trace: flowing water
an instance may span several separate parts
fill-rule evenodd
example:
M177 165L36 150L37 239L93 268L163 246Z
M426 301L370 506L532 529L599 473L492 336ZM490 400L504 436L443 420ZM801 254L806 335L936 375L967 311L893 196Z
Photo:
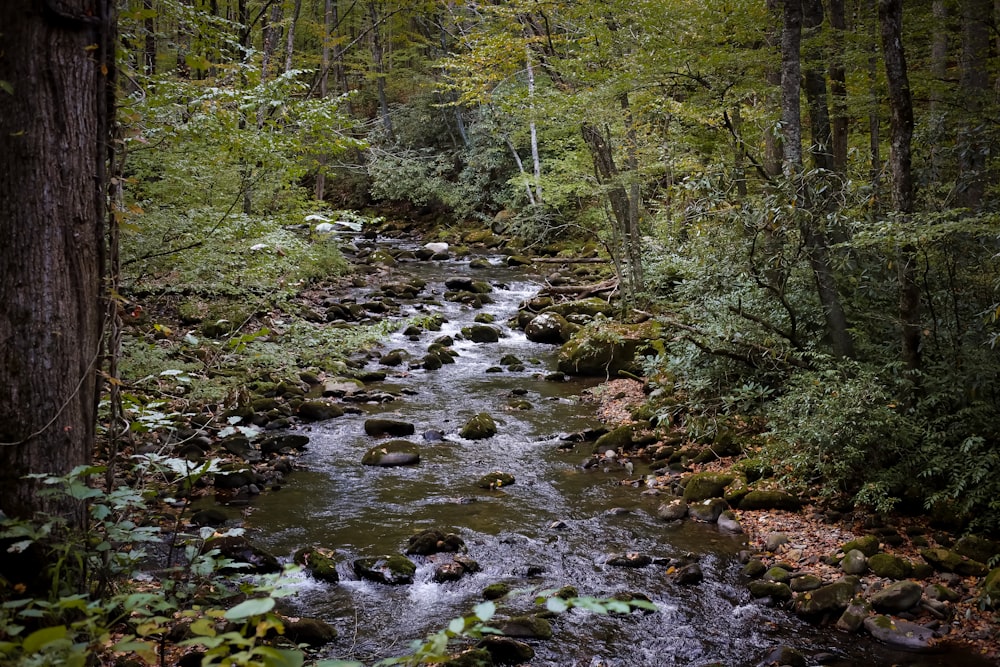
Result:
M438 370L390 368L386 383L402 393L400 401L362 406L363 411L302 429L312 440L283 489L256 499L244 522L254 542L285 558L304 545L334 549L340 560L338 584L325 584L298 574L291 612L326 619L340 635L320 656L372 660L405 653L410 641L447 627L449 619L469 614L488 584L507 581L517 589L542 590L574 585L582 596L607 597L623 591L646 594L659 607L657 613L602 616L576 609L553 620L554 639L530 642L537 654L531 666L577 666L756 665L775 645L788 644L810 654L835 654L840 665L967 665L969 656L899 654L864 639L819 629L749 599L736 557L743 539L722 534L713 526L689 521L670 526L655 517L658 500L622 483L624 467L583 469L592 445L583 442L568 451L561 436L599 425L592 404L579 399L597 380L546 381L543 376L554 368L555 347L533 343L504 324L522 300L538 291L538 280L523 270L505 268L495 256L493 269L470 270L467 260L404 263L401 273L428 281L421 300L404 306L403 316L440 313L448 319L440 332L425 332L415 341L394 333L384 349L406 348L418 360L434 338L447 334L455 337L481 312L492 313L505 336L490 345L456 339L457 361ZM413 585L390 586L359 580L349 565L356 558L403 552L408 537L428 527L459 533L482 570L453 583L433 582L433 564L420 556ZM415 423L422 461L414 467L379 468L360 465L363 454L378 441L364 434L363 421L370 416L387 416ZM696 553L706 577L702 583L685 587L672 582L663 565L632 569L606 566L608 555L627 552L670 558ZM444 280L462 274L492 283L494 302L477 311L442 299ZM498 435L484 440L464 440L456 434L467 419L484 410L497 418ZM516 484L491 491L476 487L479 477L496 469L514 474ZM501 604L500 614L532 611L534 596L526 593ZM526 371L486 373L509 353L525 361ZM419 435L430 428L446 433L444 442L424 442ZM510 409L513 398L530 402L531 410ZM640 463L633 476L648 472Z

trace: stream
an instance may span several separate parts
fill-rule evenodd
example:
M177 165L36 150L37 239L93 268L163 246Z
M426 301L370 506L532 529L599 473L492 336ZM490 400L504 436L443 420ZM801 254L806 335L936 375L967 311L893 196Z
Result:
M403 304L403 317L441 313L447 320L440 331L425 331L415 341L398 331L385 341L384 350L405 349L418 361L435 337L455 337L456 363L431 371L403 366L387 368L371 360L368 370L387 370L386 389L402 394L397 401L361 406L361 412L300 428L311 441L281 490L258 497L245 515L245 526L252 541L285 559L303 546L325 546L338 554L340 583L328 584L297 573L290 613L321 618L336 627L340 636L317 657L372 661L406 653L411 641L446 627L452 618L469 615L487 585L500 582L535 591L574 585L582 596L607 597L623 591L643 593L659 607L655 613L605 616L575 609L554 619L552 640L527 640L535 651L531 666L632 667L721 664L729 666L757 665L775 646L788 645L830 665L973 665L955 653L920 655L890 651L873 640L808 625L790 615L749 599L737 557L744 538L720 533L716 526L688 521L669 525L655 516L662 498L641 495L641 490L619 483L627 475L623 466L582 468L592 449L590 442L567 448L563 435L599 426L594 403L580 400L581 393L598 385L598 379L545 380L555 366L556 347L534 343L505 325L521 301L535 295L542 281L524 269L506 268L500 256L491 256L492 269L469 269L469 259L401 262L398 273L428 282L417 300ZM355 558L402 553L411 534L434 528L459 534L482 569L455 582L436 583L427 557L411 557L419 565L412 585L390 586L359 579L350 566ZM361 465L362 455L379 440L365 435L363 421L377 415L413 422L422 460L417 466L381 468ZM665 565L630 568L606 566L607 557L630 551L664 559L695 553L706 578L700 583L685 587L668 578ZM492 303L475 310L443 299L445 279L464 275L493 284ZM479 313L491 313L504 334L497 343L477 344L461 338L460 330ZM457 434L468 418L485 411L497 420L498 434L485 440L465 440ZM495 469L513 474L516 483L495 490L479 489L475 482ZM499 603L499 615L534 610L533 594L526 593ZM486 372L509 353L524 361L525 371ZM433 428L446 434L443 441L425 441L421 434ZM372 289L359 289L349 296L369 301ZM531 409L510 409L513 399L529 401ZM647 465L638 462L633 477L648 473Z

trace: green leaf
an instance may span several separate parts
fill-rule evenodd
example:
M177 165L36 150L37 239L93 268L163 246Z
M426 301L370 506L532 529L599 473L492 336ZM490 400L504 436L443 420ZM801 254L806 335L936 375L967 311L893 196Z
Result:
M9 94L12 95L14 94L14 90L13 86L9 82L4 80L0 80L0 89Z
M457 635L463 632L465 628L465 618L455 618L450 621L448 628L449 632Z
M242 620L252 616L256 616L265 614L271 611L275 605L275 599L268 597L264 598L251 598L237 605L229 610L224 614L224 618L228 620Z
M564 599L557 597L552 597L547 599L545 603L548 610L555 613L561 613L567 611L569 607Z
M202 618L195 621L191 624L190 629L191 632L197 635L204 636L215 636L216 632L215 625L211 619Z
M355 661L337 660L322 660L315 663L315 667L365 667L363 663Z
M25 654L31 654L39 652L44 646L50 643L67 638L68 634L68 630L66 626L60 625L40 629L33 632L25 638L22 647Z
M304 663L304 657L301 651L285 649L280 649L264 646L254 648L254 652L262 657L264 664L268 667L301 667Z
M473 612L476 617L481 621L487 621L495 615L496 611L496 606L494 602L490 601L486 601L474 607Z

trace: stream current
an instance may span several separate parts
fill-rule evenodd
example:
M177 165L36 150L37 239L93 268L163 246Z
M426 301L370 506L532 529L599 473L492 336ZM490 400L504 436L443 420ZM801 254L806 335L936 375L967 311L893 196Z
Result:
M597 379L544 380L554 368L556 347L528 341L522 332L505 325L521 301L534 296L541 284L536 275L503 266L500 257L491 257L493 268L470 270L468 259L400 263L398 279L419 278L428 282L418 300L403 305L402 318L440 313L447 319L440 332L426 331L415 341L397 332L385 341L385 350L404 349L417 361L437 336L455 337L456 362L435 370L381 367L373 360L368 368L388 371L385 384L402 395L394 402L361 406L362 412L302 428L311 441L281 491L262 495L246 515L245 524L252 541L286 559L303 546L322 546L337 552L340 583L328 584L297 574L290 612L320 618L336 626L340 637L319 656L366 661L407 653L409 642L446 627L452 618L469 615L487 585L504 581L517 589L544 590L574 585L582 596L609 597L623 591L643 593L659 607L657 613L603 616L575 609L554 619L552 640L528 640L536 653L532 667L647 667L719 663L728 666L756 665L777 645L788 645L838 665L973 665L954 654L918 655L891 651L866 637L848 636L806 624L785 613L749 599L736 556L743 537L720 534L715 526L687 521L674 525L657 520L656 509L661 500L619 483L627 475L623 466L582 468L593 447L587 442L568 450L561 436L599 426L593 403L580 401L580 393L599 384ZM410 536L427 528L459 533L481 570L456 582L436 583L432 578L434 567L425 557L412 557L418 566L413 585L389 586L359 579L350 567L354 559L403 552ZM362 455L379 441L364 434L363 420L375 416L402 419L415 424L422 462L412 467L381 468L361 465ZM630 551L666 559L696 553L706 578L699 584L684 587L670 580L663 565L632 569L605 565L609 556ZM493 284L492 303L475 310L443 299L445 279L465 275ZM498 343L477 344L461 338L461 331L479 313L490 313L503 333ZM464 440L457 431L478 412L488 412L497 420L498 434L485 440ZM516 483L493 491L475 486L481 475L498 470L514 474ZM529 593L499 603L499 616L537 610ZM511 353L526 365L525 371L485 372ZM424 441L420 434L433 428L446 434L443 442ZM531 410L510 409L513 398L530 402ZM638 463L632 477L647 474L647 465ZM369 301L371 288L349 295Z

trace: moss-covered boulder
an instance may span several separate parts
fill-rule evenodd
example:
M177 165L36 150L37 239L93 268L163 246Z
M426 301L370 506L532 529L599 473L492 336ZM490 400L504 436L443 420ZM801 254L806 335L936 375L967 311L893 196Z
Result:
M446 553L463 552L467 549L463 539L455 533L448 533L435 529L429 529L420 532L408 538L406 551L406 555L429 555L437 553Z
M911 622L882 615L866 618L863 624L866 630L875 638L887 644L914 651L920 651L929 650L934 639L934 632L926 627Z
M684 519L688 514L688 503L682 498L675 498L667 502L662 503L657 510L657 516L664 521L674 521Z
M439 664L443 667L494 667L495 663L493 662L492 655L485 648L471 648L460 653Z
M295 563L304 567L312 577L318 580L334 583L339 582L339 574L337 570L337 563L331 551L315 547L308 547L296 551L293 557Z
M868 566L876 576L897 580L905 579L912 575L913 569L913 565L907 560L900 557L885 553L877 553L868 559Z
M652 321L637 325L624 324L602 321L599 326L592 324L580 330L559 349L558 371L572 375L614 377L624 370L634 375L642 372L637 358L647 353L652 354L657 350L655 344L661 336L661 326Z
M796 511L801 508L803 502L796 496L781 490L757 490L750 491L741 497L738 509L747 510L779 510Z
M868 560L864 553L857 549L850 549L840 563L841 569L846 573L852 575L860 575L866 573L868 569Z
M276 557L264 550L249 543L245 537L239 536L225 536L209 539L205 544L207 550L217 549L222 557L232 560L237 564L244 564L244 567L236 568L223 568L227 574L237 572L241 574L264 574L280 572L282 568Z
M993 610L1000 610L1000 567L992 569L984 579L980 593L980 600L984 607Z
M875 535L867 535L845 543L841 546L841 550L846 553L856 549L869 558L880 551L880 543L879 538Z
M379 467L394 467L414 465L420 463L420 455L419 448L416 444L406 440L392 440L370 448L364 455L361 462L363 465Z
M792 599L793 593L788 585L784 583L759 580L753 580L748 585L748 589L752 597L756 599L768 599L775 604L785 602Z
M483 598L487 600L497 600L502 598L509 594L514 589L509 583L498 582L489 585L484 588L482 592Z
M284 620L284 636L296 644L305 644L311 647L319 647L334 641L337 637L337 631L333 626L320 619L305 617Z
M685 482L683 498L689 503L698 502L712 498L721 498L727 485L732 482L735 476L729 473L703 472L690 475Z
M938 571L951 572L964 576L985 576L988 570L985 564L968 558L944 548L929 548L921 551L921 557Z
M534 317L524 327L525 337L534 342L550 344L561 344L567 341L570 335L570 325L563 316L553 312L545 312Z
M488 651L496 665L520 665L529 663L534 658L535 653L531 646L526 643L507 637L502 637L487 635L477 644L477 648Z
M362 558L354 560L353 567L356 574L363 579L390 585L399 585L412 583L417 566L410 560L404 556L396 554L370 558Z
M497 433L497 426L495 421L489 413L482 412L469 419L458 434L463 438L471 440L477 440L489 438L493 436Z
M782 583L788 583L791 578L791 572L787 569L778 565L772 567L765 572L762 578L767 581Z
M629 425L625 425L616 428L600 436L596 441L593 448L594 453L603 454L608 451L617 452L619 450L627 450L631 448L633 444L634 432L633 427Z
M923 588L915 582L905 580L896 582L871 596L870 601L874 609L880 613L897 614L908 611L919 603L923 593Z
M850 604L858 590L858 579L846 577L845 578L812 591L801 593L796 596L793 608L797 615L807 618L816 618L831 614L840 615Z
M308 400L301 403L296 411L299 417L306 421L318 421L332 419L342 416L345 412L343 407L335 403L322 400Z
M710 498L699 502L690 502L688 506L688 511L689 517L697 521L709 523L716 523L722 514L726 510L730 509L728 503L722 498Z
M365 420L364 425L364 430L367 435L374 437L388 436L397 437L403 437L411 435L415 433L415 427L412 423L401 420L386 418L370 418Z
M575 300L552 305L546 308L543 312L552 312L557 313L565 318L574 315L581 315L592 318L600 314L610 317L614 312L614 307L608 302L598 297L590 297L588 298Z
M853 599L837 621L835 626L839 631L851 633L857 632L862 626L865 619L871 615L871 607L869 603L861 597L858 597Z
M515 616L500 622L498 628L504 636L511 637L534 639L551 639L552 635L552 628L550 623L545 619L535 615L526 615L524 616Z
M511 474L499 471L495 471L487 474L480 478L476 485L480 488L487 489L495 489L512 485L515 483L515 478Z
M988 563L995 556L1000 555L1000 543L981 537L973 535L962 536L951 548L954 552L969 559L983 563Z
M486 324L472 324L474 325L462 328L462 334L468 339L476 343L489 343L498 342L500 335L500 330L494 326Z

